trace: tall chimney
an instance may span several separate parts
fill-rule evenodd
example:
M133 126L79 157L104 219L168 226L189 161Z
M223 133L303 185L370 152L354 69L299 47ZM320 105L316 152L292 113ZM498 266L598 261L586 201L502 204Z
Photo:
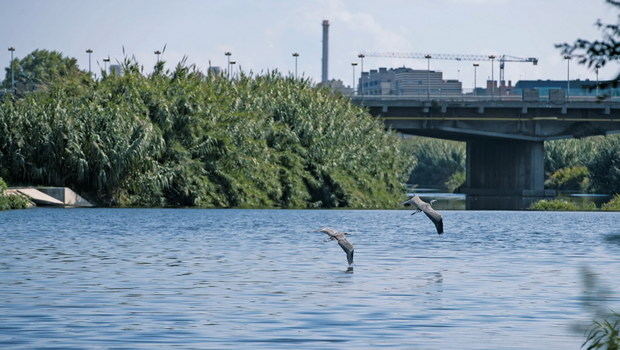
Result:
M328 40L329 24L329 20L323 20L322 25L322 76L321 83L327 83L328 79Z

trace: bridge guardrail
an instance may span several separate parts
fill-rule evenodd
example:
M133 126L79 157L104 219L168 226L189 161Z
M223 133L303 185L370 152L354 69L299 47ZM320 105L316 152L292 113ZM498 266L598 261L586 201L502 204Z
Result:
M600 98L596 96L572 96L568 99L564 101L552 101L546 96L542 96L537 100L533 101L529 100L525 100L519 95L491 96L448 95L367 95L351 95L352 100L386 100L384 101L397 100L430 101L461 102L524 102L535 103L539 102L560 103L583 102L614 103L612 104L620 103L620 96L613 96L604 98Z

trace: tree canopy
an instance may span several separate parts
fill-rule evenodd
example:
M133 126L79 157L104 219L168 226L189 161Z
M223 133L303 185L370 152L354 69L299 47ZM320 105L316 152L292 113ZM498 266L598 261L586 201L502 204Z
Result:
M2 83L3 88L10 89L12 84L11 77L11 69L14 69L15 89L15 93L19 95L46 87L59 81L63 81L64 84L78 86L88 82L90 78L87 72L80 70L75 58L67 57L63 56L61 52L41 49L32 52L21 59L15 57L9 66L5 68L6 74L5 78Z

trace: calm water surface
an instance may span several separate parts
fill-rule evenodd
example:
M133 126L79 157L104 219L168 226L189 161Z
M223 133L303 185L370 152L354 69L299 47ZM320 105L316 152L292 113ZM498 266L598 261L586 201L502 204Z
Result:
M579 349L583 337L571 328L591 317L582 306L581 267L587 266L598 273L612 293L608 303L618 309L620 286L620 213L564 213L444 211L446 234L438 236L427 217L409 215L410 211L198 210L131 209L34 209L0 213L0 347L14 349L48 348L67 349L205 348L232 349L359 349L384 347L427 349ZM346 273L346 258L335 242L326 242L322 234L311 231L325 225L354 233L349 237L356 248L354 273Z

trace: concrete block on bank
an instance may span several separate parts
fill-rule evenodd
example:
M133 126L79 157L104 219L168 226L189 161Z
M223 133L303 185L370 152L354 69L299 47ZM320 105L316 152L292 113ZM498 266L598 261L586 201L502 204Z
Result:
M27 197L37 205L50 206L64 206L63 202L55 198L36 189L32 188L16 188L11 190L13 190Z
M37 191L38 190L62 202L64 206L79 207L92 207L93 205L71 189L67 187L37 187Z

